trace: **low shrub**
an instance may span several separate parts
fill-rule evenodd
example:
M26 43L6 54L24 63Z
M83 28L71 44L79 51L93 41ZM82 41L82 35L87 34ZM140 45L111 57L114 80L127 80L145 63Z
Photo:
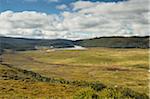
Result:
M91 88L85 88L76 92L73 98L76 99L149 99L149 97L145 94L141 94L133 91L133 90L126 88L104 88L104 89L100 91L96 91Z
M106 88L100 92L99 91L99 95L98 93L100 99L106 98L107 99L107 98L116 99L149 99L149 97L145 94L141 94L134 91L130 89L126 88Z
M94 90L90 88L84 88L76 92L74 96L73 95L73 99L97 99L98 97L98 96Z

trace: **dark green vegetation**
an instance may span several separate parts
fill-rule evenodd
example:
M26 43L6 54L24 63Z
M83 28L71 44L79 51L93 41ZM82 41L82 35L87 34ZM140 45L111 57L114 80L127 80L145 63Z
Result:
M89 39L73 41L69 40L61 39L55 39L51 40L45 39L32 39L18 38L4 37L0 37L0 52L1 54L4 50L5 49L17 50L17 51L34 50L38 48L36 47L46 47L50 48L52 45L55 48L59 48L74 47L74 45L78 45L86 47L100 47L117 48L149 48L149 37L147 36L143 37L105 37Z
M46 39L32 39L18 38L4 37L0 37L0 50L7 49L15 50L16 52L16 50L19 51L31 50L35 50L37 46L38 47L49 47L53 46L55 48L61 48L68 47L72 47L75 45L71 42L73 41L61 39L48 40Z
M107 87L109 88L105 88L101 91L97 91L97 92L91 89L87 88L83 89L79 91L74 95L74 99L147 99L148 97L147 95L141 94L135 92L130 89L126 88L111 88Z
M79 40L75 42L76 44L81 46L88 47L101 47L116 48L149 48L149 36L144 36L146 37L107 37L95 38L91 39Z
M48 52L45 50L28 51L11 53L5 53L1 56L3 61L0 65L0 98L41 98L53 98L78 99L104 99L102 98L111 99L109 98L116 99L148 99L148 65L149 67L148 60L148 49L121 49L99 48L92 48L84 50L58 50L54 51L54 50Z

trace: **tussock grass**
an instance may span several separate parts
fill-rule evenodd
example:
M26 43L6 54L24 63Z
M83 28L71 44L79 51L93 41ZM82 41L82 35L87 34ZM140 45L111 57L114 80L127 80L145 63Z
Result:
M31 51L21 52L13 54L7 54L3 55L4 61L6 63L11 64L16 67L19 68L35 72L40 74L46 77L60 78L68 80L83 80L91 82L95 81L99 81L105 85L113 87L113 86L126 87L131 89L137 92L144 93L148 94L149 89L148 88L148 81L149 83L148 76L149 63L148 60L148 49L121 49L101 48L89 48L91 49L83 50L67 50L47 52L45 51Z

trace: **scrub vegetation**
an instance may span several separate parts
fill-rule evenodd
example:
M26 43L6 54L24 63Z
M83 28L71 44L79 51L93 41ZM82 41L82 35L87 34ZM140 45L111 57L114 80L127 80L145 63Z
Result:
M42 50L31 51L15 52L4 53L2 56L2 61L0 65L0 98L27 98L31 99L35 98L46 99L56 98L56 99L60 98L64 99L101 99L105 98L111 99L109 98L122 99L126 98L129 99L148 99L148 92L149 94L148 83L149 81L148 76L149 72L148 71L149 67L148 56L148 49L123 49L101 48L90 48L85 50L54 50L50 51Z

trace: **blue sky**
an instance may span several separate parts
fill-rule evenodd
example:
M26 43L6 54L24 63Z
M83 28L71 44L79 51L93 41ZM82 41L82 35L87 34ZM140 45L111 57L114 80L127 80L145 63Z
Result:
M21 37L32 38L42 38L53 39L57 38L70 39L76 40L77 39L81 39L97 37L108 36L146 36L150 34L149 27L150 22L148 16L150 16L148 5L150 0L0 0L0 35L5 36Z
M61 10L56 9L56 6L63 4L69 5L70 3L75 2L80 0L55 0L57 1L53 0L0 0L0 12L6 11L9 10L16 12L25 11L31 11L44 12L49 14L56 13L56 14L61 12ZM125 0L82 0L84 1L99 2L116 2L127 1Z

